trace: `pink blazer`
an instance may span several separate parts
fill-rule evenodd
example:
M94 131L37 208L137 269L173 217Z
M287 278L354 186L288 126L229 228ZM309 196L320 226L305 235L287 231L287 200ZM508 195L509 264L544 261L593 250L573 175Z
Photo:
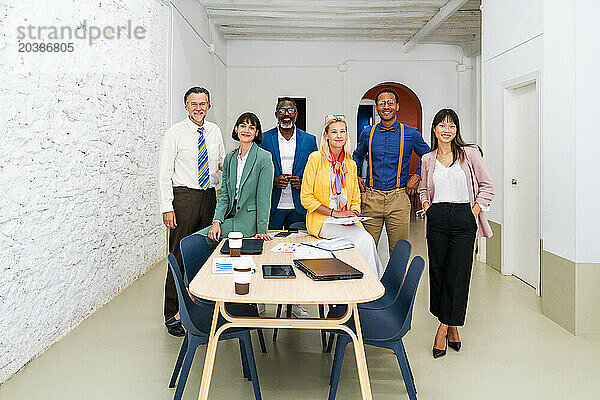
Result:
M467 185L469 193L471 208L477 203L481 206L488 207L494 197L494 187L491 179L478 148L474 146L464 146L465 158L461 164L463 170L467 179ZM420 199L422 203L427 202L431 205L434 198L435 190L433 179L433 174L436 163L437 149L424 155L421 161L421 167L422 179L420 189ZM477 238L482 237L490 238L493 234L484 211L482 210L479 214L477 221Z

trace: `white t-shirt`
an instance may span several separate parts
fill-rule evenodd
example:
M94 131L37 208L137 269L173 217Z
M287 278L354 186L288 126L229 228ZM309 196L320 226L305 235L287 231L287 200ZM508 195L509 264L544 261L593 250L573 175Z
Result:
M286 140L283 136L278 127L278 141L281 164L283 174L292 174L294 160L296 147L296 128L294 131L290 139ZM292 195L292 189L291 184L287 184L286 188L282 189L280 199L277 208L280 209L293 209L295 208Z
M237 173L236 188L235 197L236 201L238 199L238 195L240 183L243 171L249 152L249 150L242 158L241 155L241 151L237 158Z

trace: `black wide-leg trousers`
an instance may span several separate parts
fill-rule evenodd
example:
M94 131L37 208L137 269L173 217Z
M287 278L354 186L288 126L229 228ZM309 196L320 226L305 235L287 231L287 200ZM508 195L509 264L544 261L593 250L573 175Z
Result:
M433 203L427 211L427 239L429 263L430 293L430 311L441 323L452 326L464 326L473 259L474 244L476 236L477 225L469 203Z
M216 192L214 188L209 188L205 190L193 189L185 187L174 187L173 192L174 196L173 205L177 225L175 229L171 229L169 236L169 252L175 255L183 276L183 265L179 242L185 237L211 225L215 210L216 204ZM165 283L164 312L165 321L177 313L179 309L176 289L173 277L168 267Z

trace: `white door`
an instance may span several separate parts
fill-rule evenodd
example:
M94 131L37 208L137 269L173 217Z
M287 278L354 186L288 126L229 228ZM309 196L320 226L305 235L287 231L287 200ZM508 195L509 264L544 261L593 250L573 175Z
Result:
M514 219L514 275L533 287L537 290L539 283L540 255L540 247L539 172L539 119L538 96L535 83L513 89L514 135L514 162L513 177L516 181L510 181L513 189Z

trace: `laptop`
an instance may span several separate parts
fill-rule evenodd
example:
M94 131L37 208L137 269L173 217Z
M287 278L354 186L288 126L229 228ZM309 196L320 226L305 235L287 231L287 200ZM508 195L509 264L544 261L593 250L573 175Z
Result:
M348 279L358 279L363 277L363 273L344 262L336 258L316 258L314 259L294 259L294 264L309 277L314 280L319 281L343 280Z
M241 254L250 255L257 255L263 253L263 245L264 239L259 239L250 238L246 239L242 239L242 243ZM220 251L221 254L229 254L230 250L229 243L229 239L227 239L222 247Z

